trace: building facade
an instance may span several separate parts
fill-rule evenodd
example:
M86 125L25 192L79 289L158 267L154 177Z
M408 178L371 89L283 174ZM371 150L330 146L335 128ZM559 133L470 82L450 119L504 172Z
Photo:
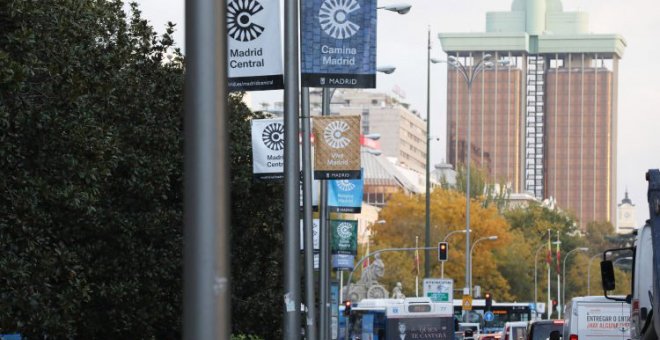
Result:
M615 34L594 34L588 32L588 15L583 12L564 12L560 0L514 0L510 12L487 12L487 28L485 33L440 33L439 37L444 51L455 58L469 70L488 55L495 65L476 76L471 88L471 115L467 114L468 88L463 76L450 66L448 74L447 133L448 161L453 164L465 164L467 151L467 126L470 115L471 164L486 169L494 181L507 184L516 192L527 192L539 199L553 197L561 209L572 212L584 227L589 221L616 221L616 161L618 65L626 45L622 37ZM495 61L508 61L504 65Z
M626 192L625 197L618 206L618 212L616 228L616 233L629 233L642 226L636 225L635 206L632 202L628 196L628 192Z

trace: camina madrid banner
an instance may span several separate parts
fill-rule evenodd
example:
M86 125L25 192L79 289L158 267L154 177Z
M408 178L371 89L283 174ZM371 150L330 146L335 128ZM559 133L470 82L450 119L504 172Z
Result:
M230 91L247 91L283 89L283 80L280 23L280 0L227 0L228 66L228 87Z
M302 86L313 87L358 88L375 88L376 72L376 0L303 0L301 4L302 19L301 30L301 74Z

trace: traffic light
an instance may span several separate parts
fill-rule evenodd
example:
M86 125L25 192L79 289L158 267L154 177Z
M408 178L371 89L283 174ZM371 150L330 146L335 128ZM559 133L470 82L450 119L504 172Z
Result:
M555 299L553 299L552 302L552 312L555 312L557 309L558 305L558 301Z
M438 245L438 260L441 261L447 261L448 257L448 243L446 242L439 242Z
M345 302L344 300L344 308L345 306L343 313L345 316L349 316L351 311L351 302L350 300L346 300Z
M489 293L485 293L485 308L486 310L490 310L492 307L492 295Z

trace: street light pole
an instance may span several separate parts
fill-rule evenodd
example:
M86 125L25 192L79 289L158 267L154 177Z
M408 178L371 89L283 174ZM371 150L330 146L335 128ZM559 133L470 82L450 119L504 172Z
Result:
M427 74L427 118L426 151L425 196L425 248L427 248L425 251L425 278L430 278L430 237L430 166L430 142L431 138L430 133L431 128L430 99L430 89L431 75L430 71L432 62L434 64L442 62L442 60L431 58L431 36L430 25L428 29Z
M591 274L590 276L591 268L591 264L592 260L601 256L603 255L601 254L596 254L590 258L588 265L588 275L587 282L588 280L587 292L588 297L590 294L590 290Z
M580 247L572 250L568 252L565 256L563 261L562 276L562 285L563 289L561 299L558 304L558 312L559 310L558 318L561 318L561 308L562 304L565 304L565 294L567 289L566 288L565 279L566 281L565 275L566 263L567 259L571 253L578 251L582 251L586 252L590 249L586 247Z
M477 244L482 241L487 240L497 240L499 236L494 235L493 236L483 237L476 240L472 246L470 250L470 261L469 266L470 264L469 273L470 271L470 276L469 287L471 293L472 289L472 253Z
M535 314L538 309L537 307L536 309L536 305L538 302L537 294L538 292L538 283L537 276L538 278L537 271L537 262L538 262L537 258L539 251L543 249L547 245L542 245L535 251L534 264L535 269L534 272L535 273L534 280L534 296Z
M463 64L454 56L449 56L449 62L463 77L467 85L468 99L467 137L466 144L467 151L465 160L466 172L466 259L466 271L465 290L468 295L472 295L470 283L471 282L470 263L470 225L470 172L471 150L471 115L472 107L471 92L473 80L483 71L494 64L488 60L491 58L491 54L484 54L477 64L467 67ZM507 63L504 60L502 64Z
M464 233L467 231L465 230L457 230L449 232L445 237L444 236L443 242L447 242L448 238L452 235L458 233ZM441 261L441 278L444 278L444 265L445 261Z

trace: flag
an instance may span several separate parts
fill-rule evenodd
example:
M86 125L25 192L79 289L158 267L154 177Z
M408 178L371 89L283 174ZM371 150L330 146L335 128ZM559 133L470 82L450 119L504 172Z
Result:
M556 261L557 269L557 273L560 273L560 256L561 258L560 249L560 245L559 234L559 230L557 233L557 242L556 253L556 257L557 263Z
M370 242L368 241L367 243L367 247L365 256L367 256L365 260L364 260L362 265L363 267L363 269L365 269L369 266L370 262L370 260L369 256L370 252L369 248Z
M551 234L549 229L548 231L548 237L547 246L546 259L546 263L548 267L550 266L551 262Z

